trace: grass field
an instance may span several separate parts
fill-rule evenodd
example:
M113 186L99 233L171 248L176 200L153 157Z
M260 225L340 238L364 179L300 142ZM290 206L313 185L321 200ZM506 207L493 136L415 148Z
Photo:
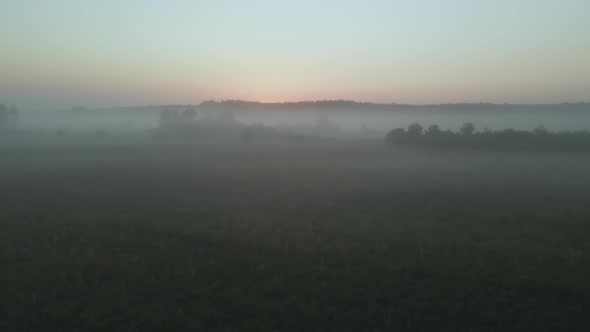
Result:
M377 145L260 146L240 144L231 146L192 145L76 146L46 148L6 149L0 150L0 331L254 331L589 331L590 321L590 155L579 154L416 150Z

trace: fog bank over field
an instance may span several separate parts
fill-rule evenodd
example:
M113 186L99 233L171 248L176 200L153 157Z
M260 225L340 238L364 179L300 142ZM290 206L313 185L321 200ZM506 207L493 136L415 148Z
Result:
M195 105L172 105L99 109L79 107L61 111L49 111L21 110L19 118L19 127L25 129L85 131L100 129L114 131L141 131L158 127L160 114L166 110L181 112L190 108L197 112L196 120L214 118L222 114L231 113L235 120L245 125L261 124L294 130L317 123L322 117L345 131L356 132L362 130L380 135L394 127L404 127L416 121L426 126L436 123L443 130L456 130L465 122L472 122L478 130L502 130L510 128L518 130L531 130L536 127L543 126L553 131L576 131L590 129L590 103L572 103L541 105L475 104L456 104L422 105L361 103L346 101L327 101L284 103L266 103L235 101L216 102L210 101Z

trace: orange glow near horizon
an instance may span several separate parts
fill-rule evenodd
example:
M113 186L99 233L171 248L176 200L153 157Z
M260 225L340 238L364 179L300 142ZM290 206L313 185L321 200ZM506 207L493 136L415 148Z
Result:
M590 88L590 43L585 42L590 28L590 1L462 1L440 0L405 1L368 0L364 1L236 1L41 1L5 0L0 6L6 13L0 35L3 42L0 82L3 103L30 104L34 107L85 105L104 105L197 104L205 100L238 99L276 102L340 99L371 102L425 104L475 102L511 103L554 103L588 101Z

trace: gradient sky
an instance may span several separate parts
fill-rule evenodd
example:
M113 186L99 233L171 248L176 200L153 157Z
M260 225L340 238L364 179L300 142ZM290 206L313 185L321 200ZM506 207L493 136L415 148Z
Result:
M268 101L286 101L316 99L349 99L380 102L432 103L461 102L533 103L590 101L590 0L387 0L257 0L0 0L0 102L36 107L70 107L76 105L98 106L197 103L209 99L242 99Z

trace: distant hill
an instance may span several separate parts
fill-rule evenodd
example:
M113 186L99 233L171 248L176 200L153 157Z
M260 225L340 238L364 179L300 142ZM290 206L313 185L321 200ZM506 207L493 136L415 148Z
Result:
M358 102L349 100L327 100L269 103L240 100L225 100L219 101L209 100L197 105L170 105L126 107L107 109L91 109L83 107L75 107L71 110L78 112L83 112L100 110L105 111L147 111L158 112L166 110L176 111L191 108L203 110L243 111L250 110L278 110L343 111L347 110L397 112L440 111L455 113L490 113L537 112L590 112L590 103L586 102L554 104L503 104L481 103L459 103L419 105L411 104Z
M265 103L252 101L236 100L225 100L223 101L206 101L200 104L198 108L209 109L239 110L250 109L307 110L366 110L399 111L441 110L459 112L493 111L497 112L530 111L577 111L590 112L590 103L583 102L577 103L547 104L507 104L473 103L435 104L419 105L390 103L392 104L350 101L351 100L328 100L275 103Z

